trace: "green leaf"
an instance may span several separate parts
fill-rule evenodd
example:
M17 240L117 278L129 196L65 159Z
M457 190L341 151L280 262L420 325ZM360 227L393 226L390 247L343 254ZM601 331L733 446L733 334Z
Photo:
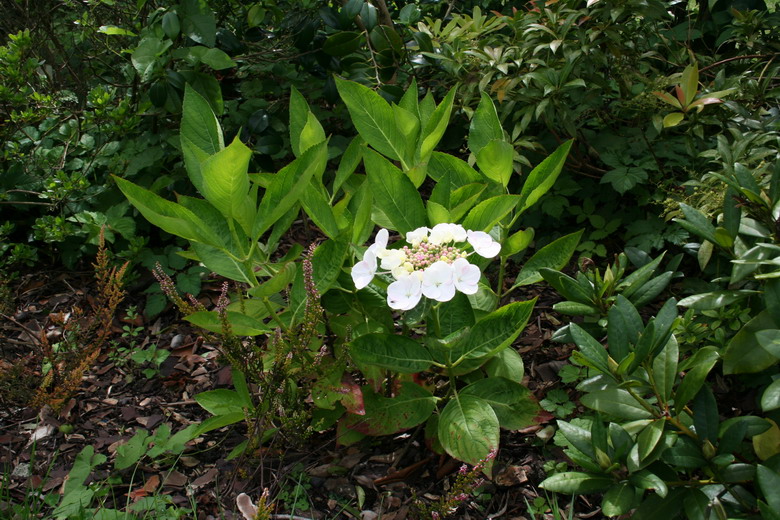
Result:
M677 389L674 397L675 407L679 413L688 402L698 393L710 371L720 357L717 351L714 347L707 346L700 349L685 363L691 367L686 373Z
M237 137L230 145L211 156L200 165L200 169L202 177L202 192L205 198L224 215L228 218L233 218L239 223L247 234L251 233L251 227L254 214L255 201L249 195L249 185L248 168L252 153Z
M403 163L407 141L396 125L395 115L390 105L374 91L360 84L337 78L336 85L340 95L347 107L353 123L363 139L377 151L393 160L402 161L402 166L405 170L408 165Z
M232 280L253 285L257 282L251 270L253 265L248 262L240 262L232 255L228 253L225 249L217 248L195 242L192 242L191 246L199 261L203 263L209 270Z
M553 305L553 311L570 316L597 316L601 314L600 310L594 306L577 302L567 301L559 302Z
M692 401L691 405L696 433L700 440L708 440L713 444L717 442L718 434L719 418L717 404L714 395L709 386L703 385Z
M357 50L362 45L362 33L351 31L340 31L328 37L322 45L322 51L332 56L340 57L345 56Z
M775 329L776 325L768 311L764 310L757 315L747 323L743 327L729 342L723 355L724 360L723 365L724 374L755 373L766 369L777 363L778 357L763 347L758 338L757 334L762 331Z
M513 288L539 282L544 278L539 270L544 269L549 269L560 270L568 263L578 244L584 230L580 231L561 237L540 249L526 262L517 277Z
M162 60L161 56L171 47L172 43L170 40L165 40L152 36L146 36L140 42L131 55L131 61L134 67L139 74L142 82L149 81L158 67L161 68L167 60Z
M678 302L678 306L688 307L697 310L708 310L719 309L753 295L760 294L759 291L747 290L723 290L697 294L684 298Z
M644 428L637 437L639 461L644 461L650 456L657 446L663 435L665 423L665 419L657 419Z
M771 411L780 408L780 379L777 379L771 383L764 391L761 398L761 405L763 412Z
M491 140L485 146L481 148L477 154L477 164L484 175L489 179L506 187L513 172L514 149L511 144L503 140Z
M438 152L432 152L428 167L428 175L438 182L446 175L450 176L453 190L469 184L477 184L484 185L484 178L464 161L449 154Z
M363 434L377 436L388 435L412 428L424 422L430 417L436 406L437 398L420 386L410 382L402 382L400 389L394 397L388 398L374 392L368 387L363 387L363 399L365 411L365 415L359 415L351 414L346 416L343 421L345 427Z
M628 391L620 388L609 388L602 390L597 390L583 395L581 399L582 404L594 410L625 420L632 420L647 419L653 416L630 395Z
M604 347L594 338L578 325L572 322L569 326L569 332L573 340L579 348L584 357L597 369L606 374L610 373L608 362L608 355Z
M631 294L630 301L638 308L651 303L656 297L660 295L670 282L674 273L671 271L667 271L640 286Z
M476 205L468 214L462 223L463 227L469 230L489 232L501 219L514 209L519 200L519 196L505 194L489 198Z
M234 424L246 420L246 413L242 410L214 416L209 418L204 421L196 428L192 434L193 438L198 437L210 431Z
M449 124L451 112L457 87L453 87L433 112L427 122L423 122L424 126L421 136L420 148L419 153L421 162L427 162L436 146L441 139Z
M333 211L322 183L316 179L312 179L312 182L306 187L301 198L301 202L306 213L323 233L330 238L335 238L341 233Z
M424 371L430 367L433 360L428 350L415 341L407 337L390 334L371 333L358 337L351 342L349 351L351 358L360 366L373 366L402 373L412 373Z
M342 270L342 266L345 258L349 250L349 245L345 241L328 239L318 245L313 255L312 262L313 276L317 290L321 294L325 294L335 284L338 277Z
M611 170L601 177L600 183L605 184L609 183L618 193L623 194L638 184L645 183L648 179L648 174L644 169L637 167L619 167Z
M518 383L522 383L524 376L524 363L520 354L513 349L508 348L499 352L484 365L485 371L489 377L502 377Z
M663 119L663 127L668 128L676 126L682 122L685 116L682 112L673 112L666 115Z
M470 124L468 143L469 150L476 155L492 140L504 140L504 133L494 104L488 93L482 92L480 102L475 112Z
M673 219L673 220L692 233L712 243L718 243L715 234L715 228L707 218L700 212L696 209L681 202L680 207L684 213L685 219Z
M605 493L602 502L602 511L607 516L617 516L627 513L633 506L636 495L635 488L627 483L623 482L613 486Z
M614 485L615 481L611 478L599 474L595 474L580 472L561 472L553 475L544 480L539 486L544 489L551 492L570 494L585 494L603 491Z
M661 497L665 497L668 492L668 488L665 481L656 475L646 470L642 470L632 474L629 478L630 483L639 489L652 490Z
M228 54L221 50L216 48L211 48L204 51L200 57L200 61L214 70L223 70L234 67L237 65L230 57Z
M479 320L471 329L469 333L456 342L452 348L453 352L453 359L485 359L491 357L510 345L519 335L524 328L529 318L536 300L526 301L527 302L514 302L502 307Z
M523 186L520 194L521 200L518 211L522 213L538 201L540 197L546 193L554 184L564 165L573 141L571 140L559 146L555 151L532 170L528 175Z
M342 155L333 183L332 194L336 195L343 184L354 172L362 159L362 153L364 148L362 139L358 136L351 140L349 145Z
M298 158L277 173L266 190L259 208L257 214L253 228L253 236L258 238L298 202L307 186L313 177L320 177L325 169L327 161L327 147L324 141L307 150Z
M533 228L526 228L528 229L518 231L510 236L503 242L500 256L506 257L511 256L525 250L530 244L535 236L535 232Z
M479 380L458 391L460 396L471 395L481 398L490 405L497 417L502 428L516 430L529 426L533 421L538 412L538 407L531 397L530 390L518 383L502 377L493 377Z
M587 290L578 281L558 271L545 268L540 268L539 273L547 283L548 283L558 292L567 299L584 304L592 304L595 297L592 286L589 282Z
M756 468L756 479L761 490L768 505L776 512L780 511L780 493L777 492L780 490L780 474L766 466L759 464Z
M223 246L221 239L213 233L198 216L186 208L180 205L162 198L150 191L118 177L113 177L122 192L149 222L169 233L173 234L191 241L200 242L218 247Z
M184 34L196 42L204 45L208 47L214 47L216 39L216 20L213 13L205 0L182 0L178 9L178 13L182 20L182 29Z
M215 115L208 101L188 84L186 84L184 99L182 107L182 117L180 133L183 144L185 139L208 155L213 155L224 148L223 135ZM199 183L192 181L200 189Z
M119 470L125 469L137 463L146 452L149 439L149 435L147 430L139 429L127 442L117 447L116 452L116 457L114 463L114 467Z
M113 25L104 25L99 27L98 32L103 34L110 35L132 36L136 36L136 34L130 30L126 29Z
M271 328L258 319L236 311L227 311L227 318L233 334L240 336L255 336L271 332ZM198 311L185 317L185 320L197 326L215 333L223 333L222 323L216 311Z
M466 327L471 327L475 322L475 318L473 310L468 298L465 294L458 292L452 300L437 304L438 308L433 312L437 312L439 327L439 332L441 337L446 337L453 333Z
M195 401L204 409L213 415L223 415L240 412L243 413L245 406L244 401L238 393L232 390L223 389L214 390L203 392L194 396Z
M628 356L632 346L636 344L640 334L644 328L642 320L635 307L623 295L618 295L614 303L608 312L608 322L607 326L609 342L609 351L614 360L619 363Z
M686 106L692 103L698 90L698 76L699 78L698 66L695 62L685 68L682 74L680 86L683 92Z
M394 229L404 234L426 224L426 213L420 194L406 175L394 166L385 158L370 150L366 150L363 155L366 169L375 204L387 217L392 224Z
M659 354L653 361L653 374L656 390L662 399L667 402L671 396L672 390L677 377L678 369L679 352L678 343L675 337L671 336Z
M438 424L438 436L442 446L448 454L454 458L473 465L485 460L490 452L498 448L499 440L499 422L495 413L488 403L478 397L471 395L456 395L447 404L441 412ZM487 463L485 467L487 472L493 464Z

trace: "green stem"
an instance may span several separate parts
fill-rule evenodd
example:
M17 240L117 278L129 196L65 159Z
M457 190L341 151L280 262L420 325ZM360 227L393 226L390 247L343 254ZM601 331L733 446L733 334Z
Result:
M268 297L264 297L262 301L269 314L271 318L279 327L284 333L289 334L290 330L281 320L274 310L272 306Z
M507 256L501 256L500 258L499 273L497 282L496 293L499 298L499 306L503 297L508 295L510 291L505 292L507 293L502 293L504 284Z

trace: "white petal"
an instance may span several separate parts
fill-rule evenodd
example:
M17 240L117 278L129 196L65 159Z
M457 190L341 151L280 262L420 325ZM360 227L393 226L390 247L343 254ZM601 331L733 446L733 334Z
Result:
M463 242L467 240L467 232L461 225L457 224L451 224L451 231L453 238L454 242Z
M441 301L448 301L440 299L449 293L451 288L454 292L454 271L452 265L442 261L437 261L422 272L422 290L424 295L429 298Z
M429 227L421 227L407 233L406 237L406 241L413 246L419 245L422 241L427 239L430 231Z
M376 272L377 267L376 256L371 251L367 251L362 260L354 265L351 271L351 275L356 288L357 289L361 289L367 286L373 278Z
M407 259L406 255L403 250L394 249L396 250L385 250L384 254L381 257L381 268L391 270L403 264Z
M408 276L402 277L389 285L387 291L387 301L389 306L394 309L401 310L409 310L416 306L422 297L420 277L417 274L413 273Z
M481 274L478 267L470 263L464 258L458 258L453 262L454 274L454 285L457 290L465 294L475 294L478 290L478 284Z
M481 231L468 231L468 241L472 246L477 254L486 258L492 258L496 256L500 253L501 247L500 243L496 242L489 234Z

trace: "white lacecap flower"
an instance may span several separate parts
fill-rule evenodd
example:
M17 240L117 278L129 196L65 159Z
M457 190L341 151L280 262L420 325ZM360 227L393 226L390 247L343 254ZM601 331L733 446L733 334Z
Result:
M478 284L481 274L478 267L470 263L464 258L458 258L452 263L454 284L455 288L459 291L465 294L475 294L478 290Z
M443 261L436 261L422 272L422 292L426 297L440 301L449 301L454 297L455 291L453 266Z
M407 233L406 238L407 242L414 247L418 246L421 242L427 239L431 228L425 227L421 227Z
M407 259L405 252L399 249L385 249L381 255L377 255L381 260L381 268L391 270L403 264Z
M366 251L362 260L354 265L351 271L351 275L356 288L361 289L367 286L373 278L377 269L377 259L375 254L370 249Z
M373 244L367 249L372 252L380 259L386 249L389 237L389 233L387 229L382 228L378 231L376 235L374 244Z
M440 245L452 242L461 242L467 240L467 232L461 225L450 223L441 223L434 226L430 231L429 241L436 245Z
M487 233L480 231L473 231L469 230L467 233L467 238L469 243L477 254L486 258L493 258L499 254L502 246L497 242Z
M420 301L422 296L421 283L421 276L419 272L414 272L400 278L389 285L387 291L387 301L389 306L394 309L401 310L409 310L415 307Z
M395 279L399 279L402 277L407 276L414 271L414 266L409 262L407 261L391 269L391 273Z

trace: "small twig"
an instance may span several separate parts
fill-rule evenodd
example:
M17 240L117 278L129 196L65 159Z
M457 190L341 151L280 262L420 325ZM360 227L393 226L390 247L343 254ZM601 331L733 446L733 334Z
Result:
M780 53L776 53L772 54L758 54L737 56L728 58L718 61L700 69L699 73L703 72L707 70L726 63L728 62L745 59L747 59L773 57L777 56Z

